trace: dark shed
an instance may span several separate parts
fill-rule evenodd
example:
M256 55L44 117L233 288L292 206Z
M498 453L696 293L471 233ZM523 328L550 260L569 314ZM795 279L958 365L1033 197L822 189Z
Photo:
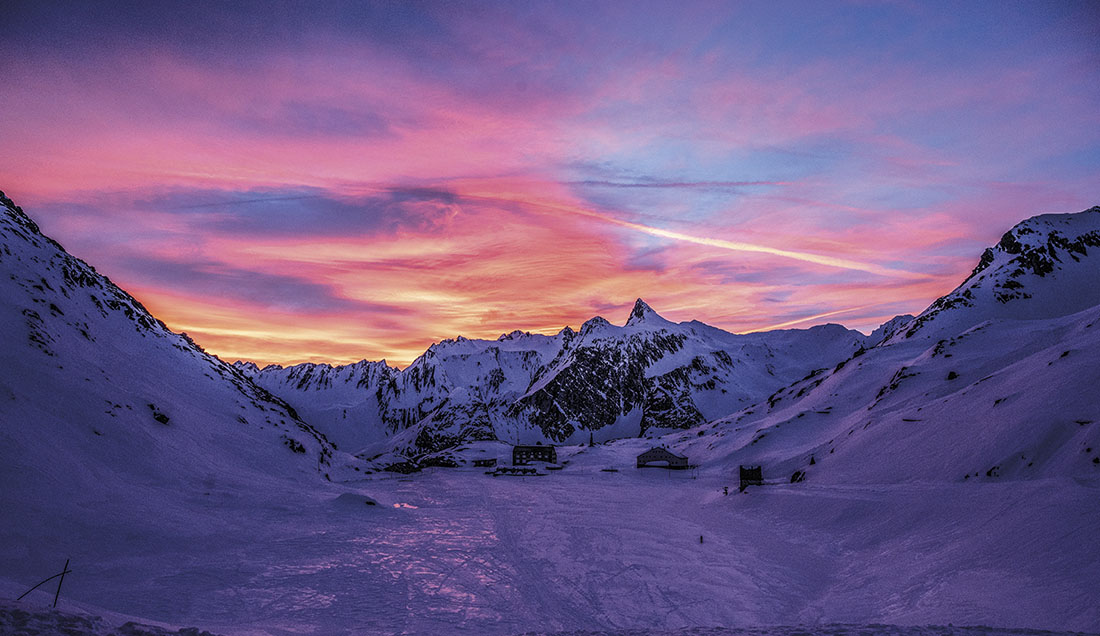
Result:
M740 484L739 491L744 491L749 485L763 485L762 470L761 466L745 466L743 465L739 467L740 479Z

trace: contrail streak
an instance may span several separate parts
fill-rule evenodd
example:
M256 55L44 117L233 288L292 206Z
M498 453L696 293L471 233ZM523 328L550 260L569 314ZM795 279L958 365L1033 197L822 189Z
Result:
M598 187L633 189L732 189L744 187L767 186L781 186L790 185L790 182L770 181L621 181L599 180L584 180L580 181L567 182L572 185L580 185Z
M846 259L782 249L742 242L694 236L682 233L604 217L607 221L655 236L686 242L737 251L769 254L816 264L892 277L915 278L925 278L919 274Z
M745 242L696 236L680 232L658 228L610 217L587 209L527 199L474 194L463 197L491 202L504 201L521 205L529 205L551 210L587 217L657 237L740 252L763 253L820 265L863 272L888 277L914 279L926 279L925 275L863 262L817 254L777 248Z
M846 308L805 317L755 329L743 333L752 333L768 331L785 328L790 326L809 321L861 310L874 305L866 305L862 306Z

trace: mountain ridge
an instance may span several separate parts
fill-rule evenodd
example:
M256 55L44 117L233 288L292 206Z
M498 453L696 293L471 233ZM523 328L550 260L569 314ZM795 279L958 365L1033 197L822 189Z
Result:
M855 351L874 344L874 338L835 324L751 334L732 334L698 321L668 322L639 297L622 327L596 315L575 331L567 326L553 336L515 330L492 340L454 338L435 343L403 370L366 361L345 365L306 363L286 367L271 365L261 368L242 360L234 364L260 384L287 400L347 447L367 448L391 437L404 455L432 453L468 440L540 441L555 443L636 436L650 430L690 427L756 400L816 367L830 366Z
M953 329L962 326L961 320L973 324L985 319L1001 317L1053 318L1069 314L1100 304L1100 286L1087 284L1100 279L1100 259L1088 257L1090 248L1100 248L1100 205L1076 213L1039 215L1020 222L1003 235L997 244L985 249L971 273L958 287L935 301L914 320L905 331L905 338L914 336L928 325L947 320ZM970 309L961 313L960 308Z
M882 327L882 341L827 370L811 374L774 393L763 401L686 433L666 436L661 441L707 465L755 464L768 466L773 478L830 483L885 483L915 481L986 481L1052 478L1100 480L1100 404L1095 391L1100 379L1100 250L1088 250L1100 246L1100 206L1079 213L1037 216L1019 223L984 253L970 277L915 318L898 317Z
M6 372L0 379L0 393L5 394L5 419L48 428L58 435L86 438L106 456L126 456L127 449L142 448L133 462L153 462L181 452L180 470L165 473L173 479L190 479L183 467L189 465L197 472L209 461L231 467L237 461L262 475L280 479L279 466L291 472L306 471L323 478L333 470L333 447L325 436L300 418L289 404L251 381L236 368L207 353L185 334L173 333L133 297L43 233L22 209L0 192L0 264L7 275L0 279L0 325L4 347L0 357ZM43 439L27 430L16 429L8 443L18 445L28 460L51 452ZM204 440L223 440L205 451ZM81 404L78 418L65 411ZM197 394L208 394L206 401L195 399ZM13 484L24 477L12 473ZM309 457L308 466L295 459Z

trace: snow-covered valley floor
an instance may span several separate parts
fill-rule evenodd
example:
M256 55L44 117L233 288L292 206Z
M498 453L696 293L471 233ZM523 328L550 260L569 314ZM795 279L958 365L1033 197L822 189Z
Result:
M12 598L72 557L72 573L65 581L60 608L104 610L231 634L422 634L640 630L797 625L807 633L835 633L834 624L961 625L1100 632L1100 532L1100 484L1064 480L875 486L775 485L736 494L735 481L722 475L619 467L621 472L601 472L598 454L559 473L537 477L491 477L467 469L433 469L417 475L379 477L355 485L378 504L374 506L340 486L247 494L221 487L211 478L203 490L181 495L149 487L137 501L85 501L80 511L4 493L8 509L0 536L0 596ZM27 597L42 606L52 599L52 590ZM880 629L865 633L945 633ZM805 633L795 629L730 633Z

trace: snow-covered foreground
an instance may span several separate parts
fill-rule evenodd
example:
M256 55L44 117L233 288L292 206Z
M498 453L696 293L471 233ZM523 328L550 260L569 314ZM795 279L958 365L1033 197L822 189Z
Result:
M61 606L74 602L158 621L234 634L509 633L570 631L675 630L712 626L802 625L808 633L836 633L830 624L979 625L1019 628L1100 631L1100 544L1095 525L1100 516L1100 484L1047 480L1020 482L874 486L776 485L737 494L734 480L718 475L625 467L619 452L597 448L578 456L564 472L538 477L492 477L462 469L433 469L420 475L363 481L362 488L378 505L338 487L247 494L210 487L181 498L169 491L145 493L158 501L146 509L101 502L112 514L82 515L42 502L16 502L0 532L4 594L45 577L71 556L73 574L66 578ZM20 526L18 518L57 520L51 527ZM601 472L601 465L616 465L620 472ZM766 630L728 633L803 633Z
M629 630L609 631L529 632L523 636L641 636L1059 636L1060 633L1041 630L992 628L983 626L898 626L871 624L859 625L779 626L747 628L688 628L676 630ZM209 632L195 628L172 629L133 621L121 623L109 621L97 616L52 610L42 610L0 601L0 633L11 633L23 636L64 634L68 636L215 636Z

